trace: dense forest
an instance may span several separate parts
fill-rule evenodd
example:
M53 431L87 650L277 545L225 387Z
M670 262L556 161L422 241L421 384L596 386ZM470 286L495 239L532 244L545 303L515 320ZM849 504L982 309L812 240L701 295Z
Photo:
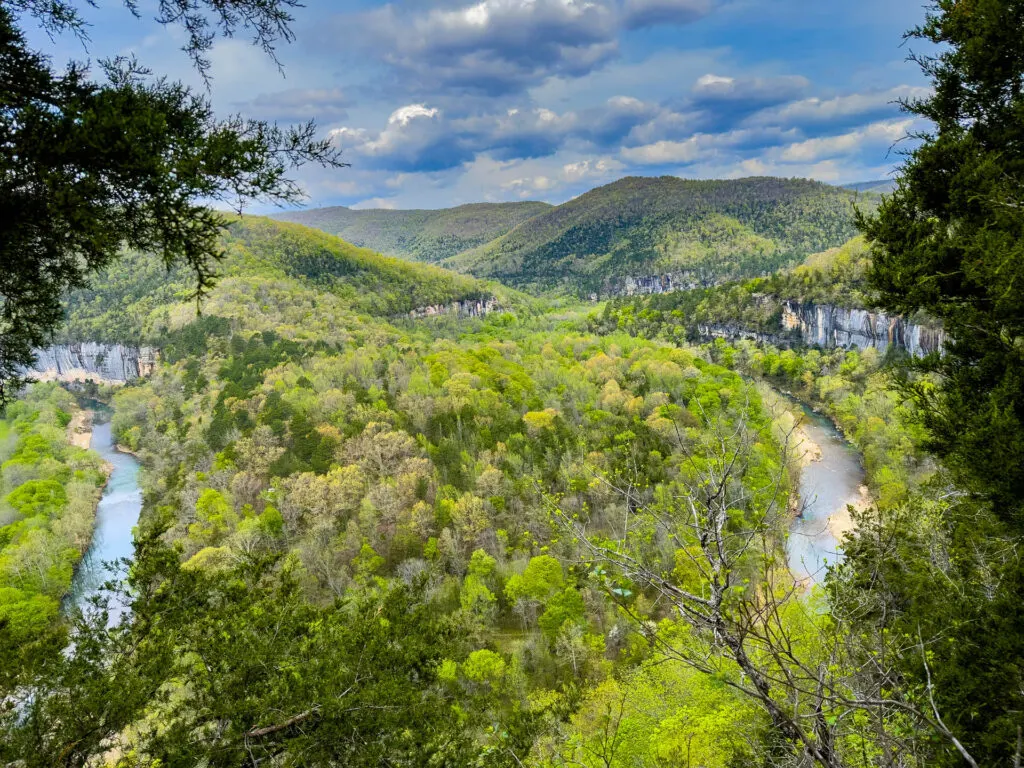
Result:
M539 202L517 203L473 203L448 209L428 210L355 209L334 207L276 213L272 218L298 223L334 234L348 242L391 256L434 263L489 242L503 235L524 221L549 209L550 205Z
M803 260L807 255L840 245L857 233L853 223L856 202L870 208L878 198L810 181L760 178L731 181L693 181L673 177L645 178L631 177L600 187L526 221L496 241L446 260L445 265L480 276L498 279L513 285L563 289L580 295L613 293L623 288L625 277L647 277L671 274L687 276L677 282L709 285L723 280L764 275Z
M529 204L310 219L323 228L356 226L372 250L302 224L211 211L210 199L294 201L294 164L343 165L312 123L288 131L257 121L217 121L206 98L118 60L101 84L30 51L18 24L25 13L52 32L83 29L73 4L0 3L0 74L18 88L1 94L0 201L0 256L0 765L4 768L289 768L303 766L475 766L479 768L976 768L1024 762L1024 311L1021 304L1021 81L1024 23L1019 2L939 0L908 37L937 45L934 56L916 55L934 89L902 108L929 122L883 197L791 178L718 181L628 177L555 207ZM815 348L781 329L783 302L878 310L944 328L945 346L915 357L903 349ZM289 37L289 3L233 1L160 5L202 75L218 34L251 33L267 52ZM152 373L118 385L26 381L33 347L52 340L155 345L160 355ZM133 557L103 566L90 558L121 459L131 462ZM857 493L823 513L808 479L829 438L845 453ZM684 274L694 287L660 295L577 301L629 277ZM823 528L829 549L814 571L800 571L792 553L810 524ZM99 414L109 415L112 445L103 458L85 446ZM110 576L98 590L76 590L86 566ZM82 129L101 150L78 157Z
M6 688L29 685L36 698L30 729L9 712L6 757L36 753L36 764L81 764L118 743L123 764L244 764L248 755L289 764L412 762L499 765L691 765L726 766L783 760L782 728L805 750L817 749L821 726L806 727L805 715L827 710L827 734L851 765L866 743L926 753L935 762L951 754L947 743L930 735L920 692L909 686L859 720L857 701L878 696L909 670L881 679L861 672L858 653L914 654L882 633L868 647L834 636L833 623L853 620L839 613L862 600L859 572L836 571L824 591L808 598L785 567L786 528L799 460L795 437L800 415L764 385L794 390L832 415L862 452L877 510L903 510L929 496L936 469L923 451L912 405L890 388L877 355L785 351L721 344L700 348L590 329L596 317L506 312L471 319L402 320L406 289L362 297L351 286L401 284L406 271L437 277L431 289L452 298L469 283L462 277L365 255L353 269L350 248L316 231L249 219L228 229L224 276L205 298L201 317L187 298L159 305L149 293L153 267L120 272L71 300L70 328L105 322L94 310L116 297L136 335L162 338L162 364L153 376L115 395L114 435L142 460L145 504L130 581L134 618L107 630L85 615L76 620L75 641L90 651L70 668L46 656L63 626L52 609L34 639L19 638L24 670ZM117 689L119 708L69 719L63 712L76 701L100 699ZM778 679L803 690L827 659L829 688L806 700ZM697 525L674 519L674 498L693 497ZM715 627L737 644L718 648L705 633ZM767 599L775 614L766 626L753 618ZM680 611L701 618L691 631L677 621ZM766 693L751 697L750 679L765 680ZM709 615L701 594L721 600ZM836 610L812 608L828 594Z
M79 411L73 396L54 384L38 384L8 410L0 425L0 620L6 639L16 644L29 643L45 627L57 619L59 604L71 585L73 570L91 540L96 503L105 478L105 468L97 455L71 442Z

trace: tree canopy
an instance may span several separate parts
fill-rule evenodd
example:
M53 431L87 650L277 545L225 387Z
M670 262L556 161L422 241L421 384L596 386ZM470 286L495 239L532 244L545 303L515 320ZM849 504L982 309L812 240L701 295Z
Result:
M1005 515L1020 524L1024 491L1024 271L1024 120L1024 2L1013 0L941 0L934 4L924 24L908 33L909 39L941 45L938 54L916 57L935 87L932 96L907 102L905 108L934 125L906 161L895 192L862 225L874 249L870 280L883 307L908 314L922 309L943 322L950 341L943 355L928 360L924 367L942 376L939 390L925 383L915 389L934 439L931 445L971 488L997 500Z
M46 344L63 318L62 298L69 289L84 286L90 274L115 260L125 246L158 253L167 265L186 263L194 272L199 293L209 287L220 250L217 240L222 218L209 206L223 202L240 209L251 200L295 201L302 191L288 175L289 169L311 162L331 167L341 166L339 154L327 139L318 139L315 123L289 128L235 116L219 120L206 96L151 72L132 58L102 59L97 74L77 63L59 70L45 56L30 49L21 28L33 19L51 33L70 32L84 35L85 20L72 2L0 1L0 407L25 382L21 371L32 362L33 348ZM275 42L290 39L288 10L295 0L233 0L213 3L160 0L158 22L184 26L187 38L185 50L205 77L210 69L207 54L218 34L252 31L254 40L272 56Z

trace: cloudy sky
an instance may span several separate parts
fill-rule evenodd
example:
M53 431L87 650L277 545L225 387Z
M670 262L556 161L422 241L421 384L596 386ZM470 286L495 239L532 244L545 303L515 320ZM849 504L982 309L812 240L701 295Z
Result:
M924 93L926 84L902 43L902 33L923 18L922 0L415 0L332 2L311 0L294 14L296 42L279 50L281 69L243 38L218 41L214 50L210 95L218 111L287 122L314 119L341 145L351 169L300 173L311 206L340 204L361 207L441 207L469 202L538 199L557 203L620 176L670 174L692 178L731 178L755 175L805 176L838 184L887 177L897 162L911 123L892 101ZM132 52L155 71L204 87L181 50L181 32L152 22L153 10L143 1L137 20L112 0L99 0L99 7L86 13L92 24L88 51L74 39L32 35L33 44L60 62Z

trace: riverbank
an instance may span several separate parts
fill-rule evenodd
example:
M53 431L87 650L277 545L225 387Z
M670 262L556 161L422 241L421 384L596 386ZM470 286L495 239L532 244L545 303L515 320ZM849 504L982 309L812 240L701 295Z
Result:
M76 607L87 610L91 596L102 593L102 585L114 575L107 567L108 563L130 559L134 554L134 529L142 509L142 494L137 482L139 463L134 457L118 450L111 433L111 424L107 422L93 425L90 449L98 453L111 469L96 509L95 523L90 543L76 570L65 604L66 608ZM116 622L124 613L126 606L115 605L110 607L110 622Z
M789 446L790 473L797 487L791 497L790 510L793 516L787 546L790 568L797 579L813 581L823 574L828 565L841 557L841 543L845 535L855 528L850 508L863 509L871 503L860 455L844 436L833 421L788 393L778 391L762 382L762 392L767 404L776 414L777 428Z
M95 412L89 409L81 409L74 412L70 421L67 426L67 437L70 444L83 449L89 449L91 441Z

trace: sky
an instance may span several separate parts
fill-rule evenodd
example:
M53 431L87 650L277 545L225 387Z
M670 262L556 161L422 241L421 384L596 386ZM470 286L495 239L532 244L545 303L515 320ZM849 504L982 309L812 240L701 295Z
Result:
M362 208L438 208L473 202L540 200L558 203L626 175L732 178L762 175L811 178L835 184L889 178L909 146L908 132L923 127L898 109L895 99L926 95L927 81L907 56L914 48L903 42L903 33L923 20L922 0L416 0L332 2L311 0L293 11L295 42L278 47L278 64L241 35L215 43L208 94L217 112L290 123L315 118L322 133L338 144L351 167L337 170L301 169L295 174L308 196L305 206L344 205ZM52 39L33 29L29 42L59 64L131 53L155 72L207 89L182 50L183 32L156 23L153 3L140 2L138 19L113 0L101 0L83 13L91 25L87 45L69 35Z

